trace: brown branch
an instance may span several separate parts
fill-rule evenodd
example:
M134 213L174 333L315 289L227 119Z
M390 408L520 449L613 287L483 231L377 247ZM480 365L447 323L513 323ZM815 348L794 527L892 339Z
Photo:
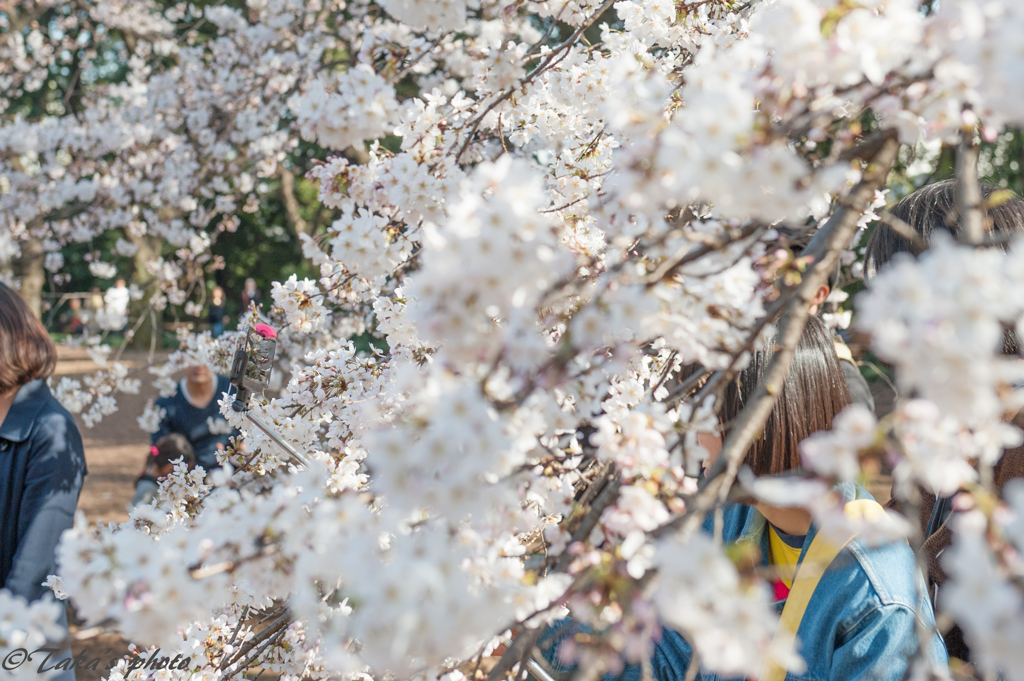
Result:
M257 649L247 658L239 663L233 663L233 670L224 674L221 678L225 680L243 672L271 647L279 642L287 632L287 628L290 622L286 620L281 622L275 626L275 631L266 639L262 646Z
M543 214L557 212L561 211L590 198L589 194L574 200L557 207L538 211Z
M309 226L300 213L300 207L295 194L295 174L281 164L280 169L280 185L281 197L284 204L287 221L297 237L301 234L310 234Z
M586 540L597 524L605 509L614 503L618 498L621 482L617 471L611 467L601 476L608 479L603 490L596 497L588 512L568 543L567 548L574 543ZM563 551L554 567L554 571L563 572L567 569L572 559L568 551Z
M980 245L985 239L985 217L982 194L978 176L978 166L979 147L974 138L973 127L961 131L961 141L958 151L956 165L957 189L957 202L963 228L962 237L967 244Z
M677 354L677 350L672 350L666 362L665 369L657 382L650 390L652 397L664 383L667 379L672 370Z
M246 605L241 613L237 624L230 639L229 640L227 645L229 646L233 645L234 642L248 613L249 607L250 606Z
M707 243L703 243L697 247L689 250L683 255L665 262L645 280L648 286L652 286L662 280L675 274L679 268L712 252L747 238L764 228L764 224L753 222L746 225L739 230L731 230L726 239L716 239Z
M618 497L621 482L615 470L610 467L601 477L609 480L602 491L597 496L580 525L574 533L566 548L575 543L586 539L597 524L605 509L615 502ZM539 627L520 633L487 676L487 681L497 681L506 675L516 663L522 663L530 657L544 628ZM566 549L559 557L553 570L564 573L573 559Z
M260 644L268 639L290 623L290 613L286 611L266 627L255 637L251 640L243 644L235 654L225 657L220 666L220 670L223 670L236 661L242 659Z
M890 228L909 243L911 253L916 256L928 249L928 244L922 236L910 225L886 210L879 215L879 220Z
M497 681L505 676L517 662L529 658L543 630L542 626L520 633L515 639L488 674L486 681Z
M409 74L418 63L429 54L446 38L451 34L447 31L437 38L432 44L427 47L417 56L408 62L405 67L392 76L389 80L389 84L394 85L401 81L405 76Z

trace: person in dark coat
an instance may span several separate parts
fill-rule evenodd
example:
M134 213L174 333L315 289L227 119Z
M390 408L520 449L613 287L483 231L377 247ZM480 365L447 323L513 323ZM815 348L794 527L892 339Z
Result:
M206 364L187 367L184 376L174 396L157 399L156 406L164 410L165 414L156 432L152 434L151 439L154 446L163 437L171 433L179 433L187 438L194 451L196 463L208 471L221 467L216 458L217 451L225 449L229 442L229 438L239 434L226 421L221 414L218 402L229 389L229 379L225 376L215 374Z
M224 333L225 327L229 320L226 311L223 289L219 286L213 288L208 316L208 320L211 326L211 333L212 337L217 338Z
M240 316L243 316L251 311L254 306L258 311L262 305L262 298L256 284L255 280L251 278L246 278L245 285L241 297L241 311Z
M45 329L18 295L5 285L0 284L0 587L31 602L44 596L49 590L43 584L49 575L56 573L55 550L62 533L72 527L83 480L87 472L82 439L73 417L52 395L46 383L56 364L56 350ZM75 678L72 670L59 676L62 681ZM62 609L60 623L66 628L66 612Z

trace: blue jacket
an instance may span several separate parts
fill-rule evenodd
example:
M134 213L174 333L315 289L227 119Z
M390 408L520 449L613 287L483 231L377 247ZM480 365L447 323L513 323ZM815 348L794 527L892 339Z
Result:
M850 679L884 681L901 681L918 644L916 625L918 617L930 629L934 624L934 615L924 582L912 550L906 542L900 541L873 548L855 537L840 553L824 573L810 601L798 631L799 650L807 665L806 671L799 675L788 674L786 678L792 681L844 681ZM751 507L734 504L725 507L723 536L724 542L753 541L760 545L763 565L769 564L767 523L763 515ZM677 632L664 628L651 660L656 681L683 681L691 658L689 645ZM542 637L541 648L546 659L560 672L566 669L555 662L555 645L549 644L569 634L562 621ZM941 637L935 633L925 652L934 665L946 668L947 654ZM861 486L849 483L837 487L846 501L871 497ZM642 675L640 665L628 665L619 681L640 681ZM813 525L804 542L801 561L817 531ZM718 681L717 675L705 671L697 676L704 681ZM775 604L780 614L785 603L783 599ZM712 522L710 516L704 530L709 530Z
M48 575L56 573L55 548L63 531L72 527L80 491L87 471L82 440L74 418L56 400L43 380L38 379L21 386L0 429L0 586L33 602L49 590L42 585Z
M210 433L208 419L215 421L223 421L218 402L230 387L229 378L218 375L213 400L203 409L198 409L190 404L182 392L180 384L174 396L157 399L156 406L163 408L166 413L157 431L151 437L153 443L169 433L179 433L188 439L194 450L197 463L208 471L219 467L216 458L217 444L228 445L230 437L238 434L237 429L226 433Z

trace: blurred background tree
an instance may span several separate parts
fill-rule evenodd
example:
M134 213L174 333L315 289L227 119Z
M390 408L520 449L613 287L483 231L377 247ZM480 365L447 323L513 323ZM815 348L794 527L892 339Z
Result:
M280 165L274 176L257 180L257 202L239 206L233 218L221 221L229 227L217 234L211 251L218 257L204 273L206 287L221 286L225 291L227 310L233 321L238 314L245 280L251 277L267 302L272 282L292 276L316 278L320 274L302 256L298 233L315 235L333 220L333 212L317 202L317 188L304 177L314 159L324 159L328 154L315 145L302 141ZM82 97L91 90L104 85L124 82L130 71L128 63L135 55L136 40L132 34L94 21L85 6L78 3L30 3L2 0L0 4L0 34L20 33L26 41L34 31L45 34L49 44L57 45L58 57L39 80L26 87L12 88L0 95L0 120L36 120L50 116L79 116ZM149 237L131 239L140 251L132 257L117 253L118 232L107 232L89 242L72 244L60 249L66 263L60 274L48 273L44 267L45 254L39 244L23 249L23 255L15 264L15 272L22 282L22 294L33 299L52 331L61 331L61 319L69 314L66 294L109 289L115 278L100 278L91 273L88 265L96 260L115 264L119 276L143 288L151 276L144 269L145 261L170 253L173 247ZM181 22L175 25L175 38L185 44L199 44L217 36L217 26L196 18L209 1L191 2ZM164 329L172 322L205 323L205 314L179 320L180 311L170 306L158 324ZM140 329L136 341L148 347L151 329ZM157 0L165 8L184 5L173 0ZM357 163L366 155L352 149L350 159ZM240 0L226 3L245 11L245 3ZM147 59L172 59L150 54ZM6 67L0 66L0 79Z
M272 282L292 276L316 278L319 273L302 256L299 234L318 235L334 218L333 211L318 203L316 187L303 177L315 159L323 159L329 154L312 143L302 142L294 148L273 176L258 180L255 194L258 200L239 207L234 216L221 222L229 228L217 233L211 250L218 258L202 273L206 288L223 287L229 316L236 320L245 279L253 277L266 302ZM32 121L49 115L78 115L84 94L105 84L124 82L129 73L129 60L136 56L136 39L131 33L95 22L81 3L32 3L0 0L0 34L18 32L27 40L33 31L46 33L50 42L60 47L60 55L35 89L19 88L0 94L0 120L19 118ZM144 287L149 278L144 266L147 260L170 253L171 246L144 237L133 240L140 252L131 257L116 253L117 234L108 233L89 242L71 245L61 250L67 264L61 275L48 274L43 265L44 255L42 248L25 248L18 266L24 292L39 296L44 320L56 331L68 307L63 294L110 288L114 279L96 277L89 269L90 261L110 262L134 284ZM889 181L890 204L922 185L953 176L956 148L935 144L904 148ZM1024 195L1024 135L1013 130L1002 133L995 141L982 143L979 170L983 180ZM175 25L175 38L183 44L200 44L217 36L217 26L198 17L208 2L200 0L181 12L182 20ZM161 329L180 322L205 323L205 314L181 319L171 306L159 322ZM400 96L416 94L409 81L397 83ZM351 149L345 154L354 162L364 161L366 151ZM165 8L186 6L174 0L157 0ZM854 295L864 284L852 280L846 290ZM327 58L344 64L349 55L333 54ZM174 57L149 54L147 60L169 60ZM245 11L244 0L226 3ZM149 334L142 332L137 338L148 346Z

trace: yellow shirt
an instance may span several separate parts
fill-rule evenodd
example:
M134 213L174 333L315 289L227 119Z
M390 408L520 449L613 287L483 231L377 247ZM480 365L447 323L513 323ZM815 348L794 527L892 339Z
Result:
M779 535L774 527L769 524L769 539L770 561L775 570L777 576L787 588L791 588L802 549L802 547L793 547L787 544Z

